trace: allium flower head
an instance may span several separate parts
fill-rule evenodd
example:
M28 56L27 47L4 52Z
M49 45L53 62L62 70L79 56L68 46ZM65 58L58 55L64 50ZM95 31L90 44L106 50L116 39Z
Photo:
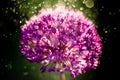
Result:
M96 27L91 20L90 20L84 16L82 12L64 8L57 8L53 9L43 9L36 15L35 15L21 27L21 35L20 46L21 52L28 60L32 62L36 62L40 64L42 64L42 66L40 69L42 72L49 71L47 72L56 71L62 74L64 71L68 71L72 77L76 77L79 73L83 73L92 68L96 68L98 64L99 57L101 53L101 47L102 49L101 41L100 37L97 32Z

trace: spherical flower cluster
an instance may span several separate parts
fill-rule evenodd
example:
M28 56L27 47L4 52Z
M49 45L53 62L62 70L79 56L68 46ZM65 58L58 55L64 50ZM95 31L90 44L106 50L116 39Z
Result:
M53 9L44 9L40 10L39 14L35 15L21 27L21 35L20 46L21 52L28 60L32 62L36 62L40 64L42 64L42 66L40 69L42 72L49 71L47 72L56 71L62 74L64 71L68 71L72 77L76 77L79 73L83 73L87 71L92 68L96 68L96 67L98 64L99 58L102 50L100 49L102 48L101 39L97 32L96 27L91 20L90 20L84 16L82 12L64 8L57 8Z

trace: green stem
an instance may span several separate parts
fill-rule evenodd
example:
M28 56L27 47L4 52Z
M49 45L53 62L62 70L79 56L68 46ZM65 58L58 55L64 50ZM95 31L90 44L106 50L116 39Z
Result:
M60 80L66 80L65 77L64 73L63 72L60 76Z

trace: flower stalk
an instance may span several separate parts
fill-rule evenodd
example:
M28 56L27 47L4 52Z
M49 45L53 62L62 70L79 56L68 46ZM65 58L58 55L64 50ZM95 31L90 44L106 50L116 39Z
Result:
M61 75L60 73L60 80L66 80L65 75L63 72Z

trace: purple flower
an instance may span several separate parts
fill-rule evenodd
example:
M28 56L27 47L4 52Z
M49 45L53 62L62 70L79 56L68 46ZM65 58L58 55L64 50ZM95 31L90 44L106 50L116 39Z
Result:
M41 9L38 15L35 15L21 27L21 38L20 42L21 44L20 46L21 52L28 60L32 62L36 62L40 64L42 64L42 66L40 69L42 72L49 71L47 72L56 71L60 73L63 73L64 71L68 71L72 77L75 77L80 74L78 73L83 73L87 71L92 68L94 68L95 69L98 65L99 62L98 62L100 54L102 53L102 48L101 39L97 32L96 27L91 20L90 20L84 16L82 12L78 11L75 11L71 9L59 8L58 8L50 10L50 9Z

